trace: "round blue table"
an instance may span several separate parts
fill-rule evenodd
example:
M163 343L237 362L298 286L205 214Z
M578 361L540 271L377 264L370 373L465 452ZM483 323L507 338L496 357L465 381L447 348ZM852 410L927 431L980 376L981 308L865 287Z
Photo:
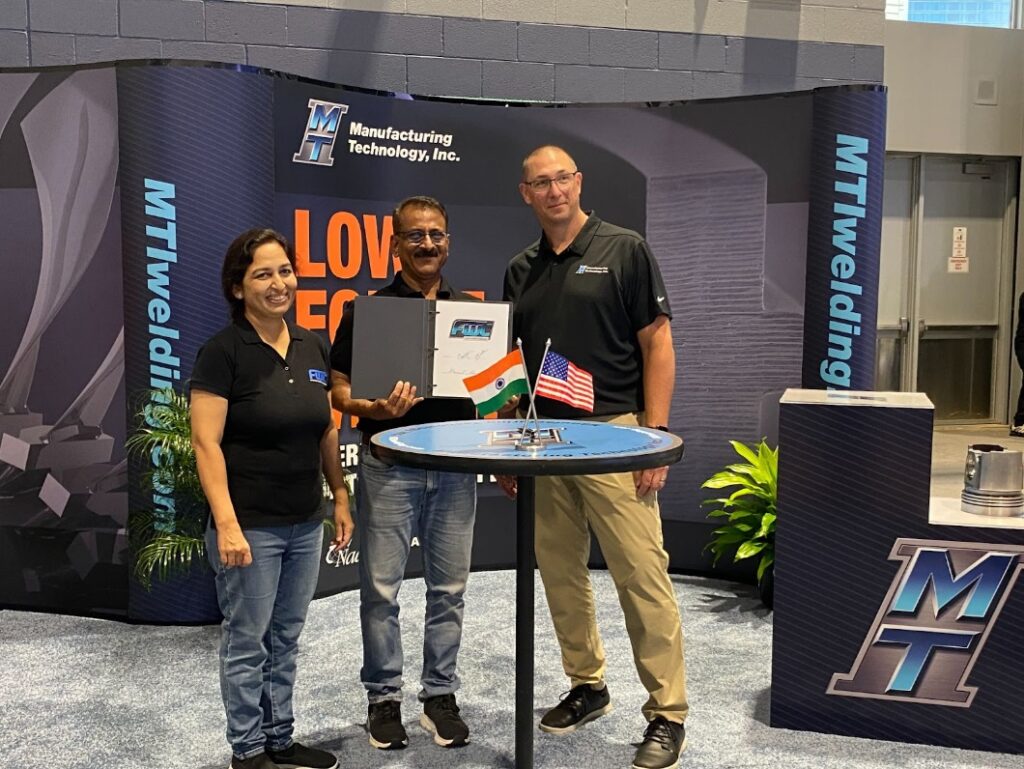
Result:
M534 627L534 505L536 476L596 474L644 469L672 464L680 460L684 450L682 438L669 433L640 427L574 420L540 420L537 426L544 441L542 447L529 449L516 448L516 438L525 421L517 419L430 423L397 428L378 433L371 438L372 450L379 459L407 466L433 470L517 476L516 633L515 766L519 769L533 769Z

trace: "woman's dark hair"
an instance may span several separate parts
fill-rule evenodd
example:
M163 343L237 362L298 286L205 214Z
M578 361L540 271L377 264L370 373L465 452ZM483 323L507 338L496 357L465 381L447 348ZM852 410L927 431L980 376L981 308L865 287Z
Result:
M253 254L258 247L269 242L276 242L283 248L293 269L297 269L294 249L287 239L275 230L267 228L253 228L239 235L229 246L225 254L221 273L222 291L230 309L232 318L239 321L245 314L244 300L236 298L233 290L242 284L246 272L253 260Z

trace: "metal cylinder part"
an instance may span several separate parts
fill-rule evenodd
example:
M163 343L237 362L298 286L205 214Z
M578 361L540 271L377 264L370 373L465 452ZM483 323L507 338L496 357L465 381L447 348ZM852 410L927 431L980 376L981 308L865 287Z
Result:
M997 444L975 444L968 447L965 465L964 488L961 497L961 510L978 515L1007 517L1024 515L1024 453L1007 449Z

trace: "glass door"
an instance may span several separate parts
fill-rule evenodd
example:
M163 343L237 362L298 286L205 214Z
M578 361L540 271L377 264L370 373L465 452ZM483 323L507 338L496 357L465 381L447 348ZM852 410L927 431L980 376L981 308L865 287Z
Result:
M876 388L926 392L936 407L935 420L950 423L1005 422L1012 311L1013 225L1016 214L1016 161L933 156L891 156L886 165L879 302Z

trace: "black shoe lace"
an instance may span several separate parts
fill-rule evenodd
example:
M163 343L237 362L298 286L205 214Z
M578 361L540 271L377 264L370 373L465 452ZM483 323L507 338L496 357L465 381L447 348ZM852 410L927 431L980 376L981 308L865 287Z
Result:
M670 750L674 748L675 737L671 727L667 721L661 718L657 718L650 722L644 734L644 742L655 742L659 744L663 747Z

